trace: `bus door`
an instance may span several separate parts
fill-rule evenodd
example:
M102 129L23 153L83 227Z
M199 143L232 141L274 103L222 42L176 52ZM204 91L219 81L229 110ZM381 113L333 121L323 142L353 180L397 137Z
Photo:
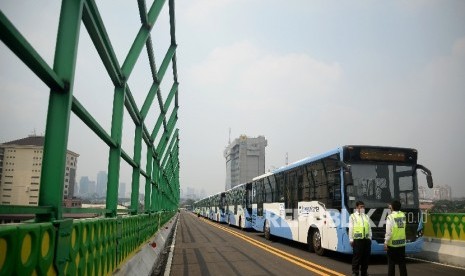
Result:
M297 192L298 188L297 181L297 171L292 171L287 175L286 188L286 206L285 204L286 212L286 223L289 229L289 230L285 237L286 238L294 240L298 240L298 231L299 227L298 216L298 201Z

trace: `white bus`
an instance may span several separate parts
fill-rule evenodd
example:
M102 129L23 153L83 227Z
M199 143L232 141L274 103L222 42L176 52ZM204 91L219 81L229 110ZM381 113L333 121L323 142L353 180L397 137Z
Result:
M362 146L344 146L314 157L307 158L256 178L252 183L252 225L255 230L264 232L267 239L277 236L307 244L310 250L322 256L326 249L346 253L352 253L348 235L348 219L355 206L355 202L360 200L365 203L366 211L372 222L372 254L384 254L385 219L388 214L387 206L394 199L398 199L402 204L402 209L407 215L406 233L407 237L406 253L413 253L421 251L423 243L422 232L423 228L421 212L419 208L417 170L421 170L425 173L429 188L433 185L430 171L417 163L417 151L413 149L386 147Z
M221 192L210 197L211 209L211 211L209 217L211 220L222 223L226 222L226 197L225 192Z
M230 225L238 227L242 229L247 229L252 228L252 183L245 183L234 187L231 189L225 192L226 198L226 222Z

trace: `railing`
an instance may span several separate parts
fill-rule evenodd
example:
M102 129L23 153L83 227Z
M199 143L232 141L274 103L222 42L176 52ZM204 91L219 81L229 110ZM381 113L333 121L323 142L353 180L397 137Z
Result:
M0 232L0 275L106 275L111 273L142 245L164 224L173 216L174 212L160 212L115 218L67 220L44 223L34 223L2 226Z
M427 215L427 219L424 228L424 236L434 238L465 241L465 213L432 213Z
M169 47L158 70L155 64L151 31L166 1L155 0L147 11L145 0L137 0L141 25L122 67L117 59L96 4L94 0L62 0L53 68L51 68L4 14L0 10L0 40L50 89L38 206L0 206L0 214L27 214L35 216L33 221L14 225L0 225L0 275L65 275L93 275L110 274L175 214L179 200L179 132L176 128L178 105L178 82L177 78L174 0L168 0L171 39ZM106 208L100 211L101 217L90 219L67 219L65 213L96 212L92 209L63 208L63 188L71 111L75 114L96 136L108 146L108 175L106 201ZM83 23L114 86L113 109L111 120L111 133L107 132L73 94L74 78L81 21ZM142 106L138 107L129 88L128 81L132 71L144 48L147 52L152 79L152 85ZM118 214L117 206L121 161L125 161L132 169L131 204L127 215ZM124 108L130 116L135 127L134 140L134 156L130 156L121 148ZM146 125L145 120L156 95L160 112L153 129ZM172 85L166 100L162 98L160 87L170 63L172 70ZM139 181L145 179L144 211L139 208ZM146 168L141 168L142 142L147 146ZM168 118L167 111L172 110Z

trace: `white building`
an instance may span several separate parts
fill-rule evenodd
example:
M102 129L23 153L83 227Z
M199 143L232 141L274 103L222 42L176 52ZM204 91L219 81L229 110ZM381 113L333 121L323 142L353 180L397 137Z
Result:
M433 188L433 200L451 200L452 196L451 187L447 185L443 185L445 186L438 186Z
M227 190L240 184L250 181L255 177L264 173L265 173L265 148L267 145L267 141L264 136L259 136L255 138L248 137L245 135L241 135L241 136L228 145L224 151L224 156L226 159L226 178L225 189Z
M37 206L39 198L40 179L41 175L44 138L43 136L33 136L1 144L0 145L0 205L22 205ZM66 158L66 169L64 179L64 185L63 198L72 198L74 194L74 188L76 181L76 177L77 159L79 155L68 150Z

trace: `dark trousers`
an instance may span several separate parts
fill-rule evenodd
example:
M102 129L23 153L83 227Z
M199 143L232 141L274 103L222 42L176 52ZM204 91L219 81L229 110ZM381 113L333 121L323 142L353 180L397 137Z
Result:
M362 276L367 275L367 271L368 267L369 259L371 252L371 240L369 239L354 239L353 248L352 268L352 272L358 276L360 271Z
M400 276L407 276L407 272L405 258L405 246L399 247L390 247L388 246L387 254L388 258L388 276L394 276L395 274L395 264L399 265Z

